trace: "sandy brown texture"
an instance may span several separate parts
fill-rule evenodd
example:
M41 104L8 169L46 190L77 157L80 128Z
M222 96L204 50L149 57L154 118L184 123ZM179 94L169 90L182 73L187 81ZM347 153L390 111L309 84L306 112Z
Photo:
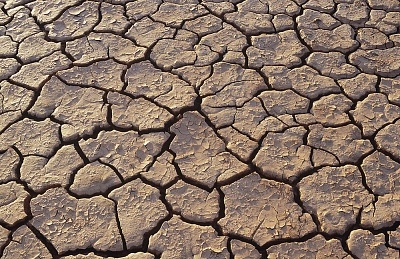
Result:
M262 259L266 258L315 259L335 258L356 259L400 259L400 0L0 0L0 258L19 259L53 258L82 259L118 258L133 259Z

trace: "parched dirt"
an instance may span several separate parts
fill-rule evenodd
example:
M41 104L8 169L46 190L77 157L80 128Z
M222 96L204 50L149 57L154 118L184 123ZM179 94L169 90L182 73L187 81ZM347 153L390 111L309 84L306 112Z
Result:
M0 257L10 259L66 258L71 259L123 258L128 259L218 259L299 258L400 259L400 0L35 0L0 0Z

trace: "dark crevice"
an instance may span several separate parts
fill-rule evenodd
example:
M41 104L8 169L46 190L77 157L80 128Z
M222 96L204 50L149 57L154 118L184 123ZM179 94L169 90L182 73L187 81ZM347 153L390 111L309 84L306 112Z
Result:
M174 158L172 164L175 168L176 173L178 174L180 180L184 181L185 183L190 184L207 191L207 192L211 192L213 188L206 185L201 182L191 178L183 174L178 164L175 160L176 158L176 154L173 150L169 149L168 148L168 152L170 152L173 156Z
M316 215L310 211L306 210L306 209L302 200L301 199L301 194L299 189L298 186L292 186L292 190L294 195L294 202L298 204L301 209L302 207L302 212L304 213L308 213L311 217L316 227L318 232L322 232L321 227L321 223Z
M225 213L225 195L221 188L217 187L216 189L219 195L219 210L218 217L214 220L212 224L213 227L217 232L221 237L223 235L223 231L221 227L218 223L218 221L222 219L226 216Z
M118 207L118 202L114 200L112 200L114 203L114 210L116 221L120 236L121 236L122 246L123 244L123 250L127 250L127 245L123 232L121 225L120 218L119 220Z
M362 184L367 191L374 196L374 200L373 200L372 204L374 208L374 214L376 210L376 209L375 205L378 200L378 195L374 193L372 189L369 187L366 179L366 175L361 166L359 164L357 167L361 174L362 180Z
M147 232L143 235L143 240L144 240L142 248L145 251L147 251L157 256L158 257L162 255L157 251L152 251L149 247L150 237L160 231L161 227L164 223L165 222L170 220L173 216L172 209L171 205L167 202L165 197L166 195L165 190L161 189L159 189L160 193L160 199L164 204L167 208L168 214L164 219L159 221L156 227Z
M62 54L64 54L72 63L76 61L74 57L68 52L66 51L67 45L66 47L66 42L61 42L61 50ZM71 65L70 69L72 67Z
M298 26L297 19L297 17L299 17L304 14L304 9L300 7L300 11L297 15L293 16L294 31L296 34L298 39L301 43L304 46L308 49L307 53L300 57L302 62L301 61L301 65L296 66L299 67L300 67L307 64L306 60L310 54L314 52L314 51L306 42L301 36L300 34L300 30ZM293 66L292 68L294 68Z
M10 231L7 237L7 239L1 247L0 245L0 258L3 258L4 253L4 249L12 242L12 235L13 233L14 232Z
M224 235L228 237L230 240L235 239L243 242L248 243L255 247L259 252L264 251L267 249L263 246L261 246L253 240L238 234L228 233L224 233Z
M26 225L34 234L46 247L53 257L54 258L60 258L56 249L46 237L37 229L29 222Z
M150 98L145 95L134 95L130 93L125 91L126 92L120 92L120 94L127 96L134 100L137 99L142 98L146 100L147 101L151 102L153 104L157 105L157 106L166 110L171 114L176 115L178 114L172 110L172 109L167 106L163 105L155 100L160 96L154 98ZM186 107L186 110L187 109L191 108L190 107ZM163 94L159 95L161 96L165 94ZM168 93L164 93L166 94ZM184 109L185 107L184 108L181 109Z
M314 233L310 233L298 238L280 238L270 241L266 243L262 246L260 247L264 250L268 250L267 249L272 246L277 245L284 243L301 242L305 242L312 238L314 238L318 233L316 232L312 232Z
M231 244L232 238L228 238L227 243L227 249L230 255L230 259L234 259L235 256L232 250L232 246Z
M37 195L28 185L26 182L21 180L21 169L24 159L24 158L23 154L19 151L17 147L13 146L11 148L18 154L19 158L18 164L17 165L15 169L15 173L16 177L15 181L19 184L23 185L24 186L24 190L29 193L30 197L28 200L31 198L36 197ZM29 217L30 214L29 201L27 205L27 199L25 202L25 211Z
M95 160L97 161L101 164L105 165L113 170L114 172L117 176L121 182L122 183L126 182L125 181L124 177L122 175L115 166L114 166L109 163L107 163L101 160L101 159L97 159L99 160ZM113 188L115 188L114 186Z
M76 198L90 198L97 194L107 198L111 191L139 178L143 183L158 189L160 193L160 199L165 206L168 214L164 219L159 221L157 226L144 234L143 245L136 247L128 248L118 214L118 203L114 200L116 220L123 245L123 251L98 251L92 247L70 251L60 254L47 238L30 223L33 218L30 205L32 199L52 188L62 187L58 184L49 186L39 191L32 190L26 182L21 179L21 167L26 155L22 154L15 145L10 147L19 155L19 161L16 167L16 179L11 179L24 187L29 196L24 202L24 209L27 216L11 225L0 221L1 226L11 231L6 242L0 249L0 256L3 255L4 248L12 242L12 233L25 224L46 247L54 258L59 258L63 255L73 255L93 253L98 256L111 257L122 257L135 252L149 252L149 241L150 237L160 231L162 224L177 215L185 222L196 225L213 227L219 236L227 236L227 248L231 259L235 257L232 250L231 241L235 239L251 244L260 252L263 258L267 258L266 249L272 246L288 242L304 242L320 234L327 239L339 239L345 252L353 257L357 258L349 249L347 241L352 231L359 229L365 229L370 231L374 234L384 233L387 247L398 249L390 245L388 231L393 231L400 227L400 222L396 221L392 226L376 229L361 224L362 208L358 211L356 222L347 228L344 234L329 234L322 231L320 221L315 213L308 211L302 200L298 185L304 178L315 173L326 165L314 166L312 156L316 149L312 147L309 158L312 164L312 169L300 172L292 179L273 177L252 162L263 147L262 143L270 132L265 132L261 138L257 140L238 130L232 125L234 129L258 143L258 147L245 159L235 152L227 148L228 141L219 132L217 128L201 107L202 100L209 95L200 96L199 90L205 81L215 73L213 65L219 62L223 62L227 49L218 54L218 58L210 63L211 72L208 78L203 80L197 87L174 69L195 64L186 64L182 66L164 67L152 57L153 48L164 38L157 40L146 49L144 57L131 62L122 62L110 57L94 59L84 64L70 64L67 68L78 67L88 67L99 61L112 60L117 63L125 66L119 78L123 84L122 89L117 92L132 99L132 103L139 98L143 98L174 115L173 119L167 121L163 127L140 130L138 126L122 127L113 124L113 105L108 102L107 94L115 90L109 90L93 85L76 84L81 87L98 89L104 92L103 99L103 108L107 108L107 115L106 119L109 125L104 127L96 126L91 133L66 141L61 139L61 144L55 147L48 158L53 157L64 145L73 145L76 151L84 163L71 174L69 183L64 187L70 195ZM279 238L260 245L251 238L231 233L225 233L218 221L225 217L225 195L222 188L254 172L258 173L263 179L281 182L291 186L295 203L301 208L303 213L309 214L317 228L316 232L297 238ZM125 177L118 170L117 166L107 163L100 159L94 160L111 168L122 182L109 188L104 192L91 195L77 195L68 190L74 181L77 172L86 165L95 161L90 161L79 145L80 141L97 138L100 132L108 132L114 130L120 132L135 131L140 135L158 132L166 132L171 135L163 145L159 153L154 156L152 161L143 171L148 171L162 154L169 151L173 156L172 164L179 177L163 187L141 176L141 172ZM171 145L175 137L175 133L171 132L171 127L181 119L185 112L195 111L200 114L216 136L225 143L225 150L239 161L247 165L248 169L224 181L217 181L213 186L209 186L184 174L180 168L177 158L176 149L171 150ZM160 103L154 98L150 98L144 95L136 96L126 91L128 87L127 73L133 64L143 61L148 61L157 69L163 72L172 74L195 89L197 96L194 103L178 110L174 110ZM180 180L209 192L216 189L219 195L219 212L217 218L209 222L201 222L187 219L178 212L174 212L171 205L166 201L166 190ZM270 116L263 101L259 96L262 92L272 90L270 79L262 72L262 68L250 68L247 50L252 44L252 37L271 33L263 32L253 34L245 33L243 29L234 22L227 20L224 14L218 15L200 1L200 5L204 7L208 12L190 19L185 20L178 26L171 27L164 22L159 22L175 30L174 39L187 21L191 21L210 14L222 20L224 25L228 24L245 36L247 44L241 51L245 58L244 64L238 64L242 68L254 70L261 76L268 89L260 90L252 96L259 99L267 115ZM98 19L91 29L76 37L68 37L68 41L48 36L47 25L57 20L70 8L77 7L86 2L82 0L77 3L63 8L50 22L40 23L37 17L30 15L45 35L45 41L61 43L60 52L73 62L77 60L66 49L67 42L88 36L102 20L101 8L104 2L115 4L111 1L98 0L92 3L98 5ZM54 75L67 85L75 85L69 83L55 72L47 77L37 88L11 79L4 80L10 83L34 91L34 95L27 108L17 120L9 124L0 132L0 136L14 124L19 122L26 118L39 122L48 119L60 125L66 124L63 120L51 115L42 118L29 112L40 96L42 88ZM362 155L357 161L345 164L357 166L361 174L362 184L367 191L375 197L373 203L374 207L379 198L368 185L366 174L362 169L363 160L377 150L390 157L394 161L400 164L400 159L376 143L375 138L380 130L400 120L399 118L391 122L387 123L378 129L370 136L362 135L361 139L369 140L374 149ZM297 18L305 13L302 7L299 12L292 17L294 24L294 30L300 43L306 47L308 51L300 57L302 63L289 67L294 68L301 67L307 64L306 60L314 51L301 36ZM105 30L98 33L112 33L130 41L137 46L146 47L137 44L136 40L126 35L135 22L127 13L127 3L116 3L124 8L123 15L131 23L119 33L112 30ZM371 93L366 93L360 98L351 98L335 80L342 93L353 102L350 110L355 110L358 103L367 97ZM355 125L362 133L362 124L357 122L351 114L347 112L350 122L336 124L331 128L338 128L348 125ZM313 102L319 98L310 98L291 88L297 94L311 100L308 110L310 114ZM340 167L345 165L339 161L338 154L323 150L336 158L338 164L331 167ZM197 41L193 46L198 45L202 38L217 32L203 35L193 31L197 36ZM303 145L307 145L309 130L308 125L303 125L307 132L303 137ZM344 55L347 63L352 65L361 71L360 68L350 63L349 56L353 51L346 51ZM376 86L376 92L381 92L380 86L382 77L378 75ZM161 258L161 253L157 251L150 251L157 258ZM19 57L14 57L22 65L30 64L35 62L23 63ZM332 14L337 11L338 6L335 2ZM238 12L237 1L232 12ZM287 125L281 133L294 126ZM30 4L24 3L25 7L32 9ZM218 94L224 87L212 94ZM3 5L1 11L7 12ZM153 21L152 13L148 18ZM227 105L219 108L232 107ZM274 91L284 91L275 88ZM58 129L61 137L61 128ZM321 71L316 70L320 76ZM11 16L6 23L11 21ZM243 106L231 106L239 108ZM196 63L198 57L196 52ZM211 47L207 45L211 52ZM320 51L326 53L330 51ZM21 70L21 65L17 72Z

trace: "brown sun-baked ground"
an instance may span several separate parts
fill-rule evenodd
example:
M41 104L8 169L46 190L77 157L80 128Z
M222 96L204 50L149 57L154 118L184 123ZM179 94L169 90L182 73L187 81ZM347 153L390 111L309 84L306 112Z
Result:
M127 259L176 258L322 258L399 258L400 238L400 2L396 0L115 0L94 1L73 0L0 0L0 258L20 259L43 258L123 258Z

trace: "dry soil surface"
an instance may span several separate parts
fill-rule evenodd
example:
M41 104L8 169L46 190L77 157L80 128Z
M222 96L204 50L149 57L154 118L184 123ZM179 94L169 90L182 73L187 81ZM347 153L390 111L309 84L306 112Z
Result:
M63 258L74 259L123 258L127 259L248 258L360 258L399 258L400 242L400 0L51 0L0 0L0 257L10 259Z

